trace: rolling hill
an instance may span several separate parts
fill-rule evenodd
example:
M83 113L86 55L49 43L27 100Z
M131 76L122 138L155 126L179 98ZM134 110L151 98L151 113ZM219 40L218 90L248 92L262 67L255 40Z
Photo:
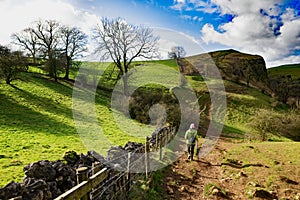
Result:
M0 166L1 170L0 181L0 186L3 186L12 180L21 181L23 174L23 166L34 161L46 159L53 160L60 159L64 152L68 150L74 150L78 152L86 152L86 149L77 133L72 114L72 102L73 82L60 80L58 84L50 80L45 75L38 73L28 72L20 75L20 79L13 82L12 85L6 85L2 80L0 83L0 96L1 100L0 105L0 146L1 150L0 157ZM250 136L254 139L259 139L260 135L259 131L254 129L250 122L263 110L280 115L287 115L291 112L285 104L279 103L273 98L252 87L247 87L246 81L238 82L234 82L231 80L224 80L227 98L226 122L223 132L223 136L244 139L245 135ZM116 144L122 145L129 141L143 142L142 138L137 138L124 133L117 125L114 120L110 106L110 92L113 87L113 83L108 82L106 77L102 77L103 82L101 87L108 88L108 90L98 90L96 96L96 107L98 119L108 138ZM198 96L201 97L200 105L210 105L210 98L205 81L202 77L196 74L188 74L186 77ZM166 61L158 61L136 62L135 65L150 66L161 65L159 66L178 70L175 61L168 60ZM209 122L209 111L208 109L201 116L203 120L200 122L206 129ZM269 135L268 140L291 141L289 138L279 135ZM110 67L105 73L109 75L112 69ZM237 51L228 53L234 53L236 58ZM155 70L151 72L155 77Z

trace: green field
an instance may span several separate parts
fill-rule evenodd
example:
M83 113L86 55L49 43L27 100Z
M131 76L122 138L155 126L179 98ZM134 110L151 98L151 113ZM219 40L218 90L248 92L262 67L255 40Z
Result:
M61 159L65 151L72 150L84 153L88 150L82 141L83 141L76 129L72 109L73 101L72 97L73 91L73 82L60 80L57 84L42 73L41 69L31 68L29 72L21 74L20 79L13 81L11 86L0 81L0 150L0 166L1 170L0 181L0 188L12 180L21 181L23 177L23 167L32 162L44 159L51 160ZM224 134L238 134L242 138L245 133L256 133L249 124L250 118L260 109L274 109L279 112L288 113L287 107L283 106L272 108L273 99L251 88L226 81L224 81L227 93L227 102L226 123L224 129ZM143 142L146 135L151 133L154 127L135 123L135 127L141 127L148 130L138 135L127 133L133 130L132 125L124 119L122 119L122 130L118 125L112 113L110 92L114 87L116 80L107 78L107 74L111 74L114 79L116 76L116 72L112 71L113 67L109 65L108 70L104 71L105 76L101 77L99 85L107 90L98 90L94 95L95 102L89 102L95 105L97 119L105 136L116 145L123 145L128 141ZM135 66L144 66L140 68L141 75L147 73L147 76L131 80L137 88L141 83L149 83L152 79L149 77L155 77L155 80L160 80L168 87L174 86L174 79L172 74L177 68L175 61L168 60L166 61L136 62ZM191 76L186 78L196 92L200 94L207 92L206 84L201 77ZM109 144L102 140L93 135L88 139L93 141L95 146L101 153L105 154L105 147ZM205 104L209 103L209 95L205 94L199 104ZM84 63L91 68L97 68L98 64L92 63ZM76 88L82 94L91 92L84 89ZM92 81L94 77L88 77L87 82ZM73 78L78 72L73 72ZM117 112L117 117L123 118ZM88 115L83 119L89 119ZM90 125L86 123L86 129ZM283 138L280 140L287 140Z
M295 64L291 65L285 65L272 68L270 68L268 69L268 73L269 77L274 77L290 75L292 76L292 79L299 79L300 77L300 64Z
M250 191L254 188L249 184L245 184L241 175L242 173L247 175L247 180L257 184L266 191L272 191L277 190L278 199L288 199L290 198L282 198L289 195L291 197L295 197L299 190L300 174L299 168L300 164L299 156L300 152L299 143L295 142L260 142L258 143L254 142L252 143L248 143L234 144L230 150L227 153L223 161L225 163L230 163L234 165L223 165L222 168L225 176L233 179L231 184L244 188L243 190L245 196L249 196ZM233 167L237 162L242 167ZM290 181L295 181L294 185L288 182ZM291 193L285 193L288 189ZM236 189L231 190L236 192Z
M86 153L88 149L84 146L81 139L77 133L74 123L72 111L72 83L61 81L58 84L42 76L30 73L25 73L20 77L23 79L14 81L12 86L1 82L0 87L0 96L1 100L0 107L0 165L1 171L0 180L0 188L12 180L21 181L23 174L23 167L29 163L44 159L51 160L61 159L64 153L69 150L74 150L78 152ZM110 98L103 93L101 94L96 94L96 107L98 119L100 121L102 129L109 139L117 145L123 145L128 141L135 141L140 142L145 141L141 138L137 138L124 133L124 131L120 130L115 123L111 110L109 108ZM99 148L106 145L98 141Z

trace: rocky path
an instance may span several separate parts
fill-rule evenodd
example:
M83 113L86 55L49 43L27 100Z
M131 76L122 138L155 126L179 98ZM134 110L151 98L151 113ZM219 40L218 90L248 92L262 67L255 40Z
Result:
M161 199L179 199L184 200L219 199L248 199L246 192L246 188L253 188L251 191L252 199L278 199L278 191L273 193L267 191L262 187L252 182L252 177L248 177L244 172L244 169L250 167L259 173L263 170L271 170L268 166L257 164L249 165L243 165L243 163L232 163L228 162L224 163L224 159L227 157L228 151L236 144L220 139L211 152L203 158L199 160L189 161L187 159L187 155L183 155L180 159L171 166L164 170L163 175L163 181L162 185L165 195ZM296 199L300 193L286 194L281 192L280 196L285 197L291 197ZM288 185L276 186L280 188L290 187L291 184ZM300 188L298 183L292 187ZM234 173L228 173L228 170L234 170ZM263 177L261 181L265 181Z
M222 183L220 182L222 174L222 169L221 165L222 161L222 154L226 152L226 149L223 148L224 144L220 145L221 143L217 144L212 152L200 160L196 158L194 161L187 161L187 155L182 156L180 159L167 169L164 172L164 176L163 187L167 195L163 198L170 199L187 199L191 200L208 199L212 199L212 196L205 196L205 193L213 193L215 194L213 198L218 199L226 199L222 193L218 188L213 186L209 188L204 188L211 184L218 184L222 189Z

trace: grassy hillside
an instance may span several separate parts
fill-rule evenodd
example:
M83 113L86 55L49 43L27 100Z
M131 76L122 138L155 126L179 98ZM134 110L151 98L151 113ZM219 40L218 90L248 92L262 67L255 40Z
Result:
M87 150L78 135L74 123L72 109L72 98L73 86L72 82L60 81L56 83L48 79L42 72L35 68L31 68L31 72L22 74L20 79L12 82L12 86L0 82L0 150L0 168L2 173L0 175L0 188L12 180L19 181L23 178L23 167L29 163L44 159L53 160L60 159L65 151L72 150L85 153ZM254 116L259 109L275 110L279 112L287 113L287 107L282 105L272 106L274 99L267 96L254 89L227 81L224 81L227 93L227 104L226 123L224 129L224 133L228 135L234 135L243 138L245 133L250 134L256 133L249 124L250 118ZM118 127L116 123L110 107L110 93L102 90L97 92L96 97L96 106L97 116L103 130L107 137L117 145L123 145L128 141L144 142L143 137L135 137L126 133ZM169 86L173 80L168 80L168 73L178 69L174 60L168 60L164 61L136 62L136 66L143 65L149 76L156 76ZM200 101L202 105L210 103L210 99L205 82L200 76L189 76L187 79L198 95L203 95ZM100 86L109 90L113 89L115 81L103 76L101 80ZM104 74L109 75L112 71L112 77L116 78L116 72L111 65ZM155 71L157 66L162 69L163 73L159 74ZM99 146L106 145L97 140ZM147 82L149 77L145 77L142 81ZM131 128L130 125L125 125L127 130ZM93 63L88 63L91 67L95 67ZM207 123L202 118L201 123ZM138 85L139 81L134 84ZM169 67L171 71L167 70ZM282 138L279 140L286 140Z
M0 175L0 187L13 180L20 181L23 176L23 167L29 163L44 159L51 160L61 159L64 152L71 150L86 153L87 150L81 141L78 135L74 124L72 110L72 95L73 87L71 82L65 82L61 81L57 84L43 76L31 73L23 73L20 80L14 81L12 86L0 82L0 158L0 168L2 173ZM142 138L136 138L126 134L116 126L113 116L109 108L110 98L103 93L96 95L96 106L98 119L101 123L102 130L107 133L107 137L117 145L123 145L128 141L133 141L142 142ZM105 145L98 141L99 146Z
M268 69L268 73L269 77L275 77L291 75L293 79L299 79L300 77L300 64L293 64L291 65L284 65L276 67L270 68Z

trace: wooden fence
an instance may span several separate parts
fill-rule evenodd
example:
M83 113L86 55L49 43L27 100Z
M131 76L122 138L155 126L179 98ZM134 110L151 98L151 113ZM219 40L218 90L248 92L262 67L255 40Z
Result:
M122 159L123 165L127 163L127 170L120 171L104 166L100 163L94 163L91 171L86 167L84 167L77 169L77 181L78 185L56 198L55 200L69 200L80 199L85 200L92 199L90 200L99 199L127 199L133 184L137 181L143 179L148 179L150 175L150 163L149 152L159 152L159 159L161 160L163 156L163 152L162 150L165 145L174 138L176 129L173 127L163 127L153 132L152 137L146 137L145 144L131 152L126 155L127 158L116 158L117 159ZM133 169L135 165L140 165L141 163L144 167L144 173L131 173L131 169ZM144 155L137 158L133 158L136 152L144 152ZM90 173L92 175L88 177Z

